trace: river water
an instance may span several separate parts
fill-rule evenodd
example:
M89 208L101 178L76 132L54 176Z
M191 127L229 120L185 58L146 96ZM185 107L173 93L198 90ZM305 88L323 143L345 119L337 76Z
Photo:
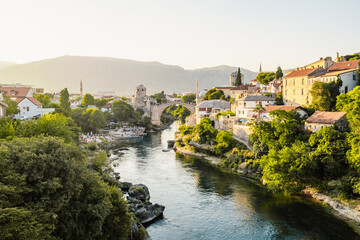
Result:
M265 188L254 181L234 175L222 173L198 159L178 156L174 151L166 152L161 151L167 147L167 140L174 138L175 124L171 128L159 133L148 136L141 141L134 141L130 143L130 147L116 164L115 170L120 172L121 180L135 183L142 183L148 186L152 203L158 203L165 206L164 218L150 225L147 229L153 240L184 239L222 239L244 239L248 240L257 239L324 239L328 240L345 239L360 239L358 235L344 222L327 213L321 205L308 201L268 193Z

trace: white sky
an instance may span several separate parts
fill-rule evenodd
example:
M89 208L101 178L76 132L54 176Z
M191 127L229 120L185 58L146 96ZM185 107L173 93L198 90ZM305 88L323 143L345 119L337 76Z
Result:
M360 0L227 0L131 0L125 1L117 0L0 0L0 60L22 63L65 55L103 56L146 61L157 61L167 64L179 65L187 69L199 68L220 65L238 66L258 71L260 60L264 70L275 70L279 64L284 69L304 65L325 56L335 56L337 51L341 54L350 54L360 51L360 21L359 16Z

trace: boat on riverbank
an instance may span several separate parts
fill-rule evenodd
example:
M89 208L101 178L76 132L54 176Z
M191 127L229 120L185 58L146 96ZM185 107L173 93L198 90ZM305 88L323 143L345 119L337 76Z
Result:
M109 131L109 136L117 139L121 139L136 138L140 138L146 135L144 127L127 127L123 128L120 128L116 130L112 131Z

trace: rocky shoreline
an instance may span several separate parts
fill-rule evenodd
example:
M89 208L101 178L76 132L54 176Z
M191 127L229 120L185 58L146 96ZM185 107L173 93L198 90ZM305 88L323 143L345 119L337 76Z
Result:
M320 203L325 203L328 208L332 214L336 217L340 218L345 221L360 235L360 212L352 207L338 201L331 197L324 194L320 193L313 189L307 189L303 191L304 196L307 196ZM182 155L195 157L200 158L208 162L208 163L221 170L220 163L222 159L218 157L210 156L204 153L197 153L189 151L183 148L174 146L174 150L178 153ZM259 169L254 169L248 164L245 162L239 166L239 168L235 174L239 174L239 175L247 178L254 179L260 182L264 185L265 184L261 177L261 172L259 172Z
M152 240L145 228L147 226L159 219L163 218L163 214L165 207L156 203L157 204L153 204L149 201L150 199L150 194L147 186L143 184L134 184L127 182L119 182L119 187L123 193L125 195L129 205L129 212L135 216L132 220L132 237L135 239L139 239ZM115 177L119 178L119 174L115 172Z

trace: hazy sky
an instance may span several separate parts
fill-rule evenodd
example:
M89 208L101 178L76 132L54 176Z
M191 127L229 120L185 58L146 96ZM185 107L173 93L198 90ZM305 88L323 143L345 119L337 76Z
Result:
M359 17L360 0L217 0L169 0L163 1L139 0L13 0L0 0L0 60L22 63L65 55L104 56L145 61L157 61L167 64L179 65L187 69L221 65L240 66L257 72L260 60L265 70L274 70L279 64L284 68L300 66L326 56L335 56L337 51L341 54L350 54L360 51L360 21Z

